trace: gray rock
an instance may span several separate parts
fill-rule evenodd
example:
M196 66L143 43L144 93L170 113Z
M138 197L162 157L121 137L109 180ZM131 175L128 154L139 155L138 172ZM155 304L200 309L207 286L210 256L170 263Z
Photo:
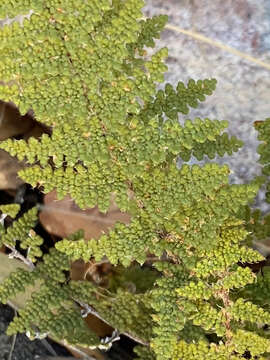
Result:
M38 340L30 341L26 336L22 334L17 334L16 339L15 346L12 355L12 360L35 360L37 356L46 356L51 355L41 342ZM7 360L11 350L12 342L13 337L7 336L5 332L7 327L9 323L12 319L14 315L13 310L9 307L4 305L0 305L0 360Z
M233 54L180 33L166 29L157 43L158 48L167 46L169 50L169 57L167 61L168 71L165 77L166 81L176 85L179 80L186 82L191 78L195 79L216 78L218 82L216 92L196 109L191 109L189 116L180 116L180 122L187 118L202 117L229 121L228 133L236 136L244 142L243 148L232 156L226 156L222 159L217 157L214 161L228 164L232 170L230 181L234 183L245 183L261 173L261 167L257 162L259 157L255 150L259 143L256 138L257 134L253 127L253 122L270 117L269 95L270 81L270 70ZM213 1L199 0L147 0L144 10L145 17L162 13L169 15L169 23L184 29L195 31L211 39L218 41L261 60L270 65L270 49L264 40L270 33L270 1L262 0L255 1L251 0L217 0ZM257 198L256 203L264 211L270 208L263 200L261 193ZM195 158L189 163L198 163Z

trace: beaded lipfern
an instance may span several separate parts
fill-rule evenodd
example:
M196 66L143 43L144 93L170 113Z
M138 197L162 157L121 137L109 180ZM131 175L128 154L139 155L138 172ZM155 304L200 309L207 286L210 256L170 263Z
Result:
M144 46L153 45L153 37L158 37L167 20L165 15L141 21L143 1L137 0L115 1L104 0L80 2L80 7L69 1L21 1L20 13L27 14L31 8L34 12L30 18L25 18L22 27L16 22L3 28L0 33L1 52L3 56L0 66L0 78L6 82L6 86L0 86L0 99L11 100L18 105L22 113L33 108L37 119L53 128L52 136L45 134L38 140L31 138L28 142L7 140L1 143L1 147L20 159L25 159L31 166L21 171L19 176L32 185L41 184L46 193L56 188L59 198L69 193L81 208L92 207L97 204L101 211L107 211L111 192L116 192L116 201L121 210L129 210L128 184L152 172L154 168L173 160L180 156L187 160L193 155L201 158L203 148L206 155L236 151L242 143L224 136L220 133L228 126L226 122L196 119L194 123L189 120L181 127L177 120L177 112L187 113L189 105L194 107L215 89L216 80L190 81L187 87L180 82L175 91L169 83L164 90L156 91L156 83L163 81L163 73L167 68L162 61L168 56L165 48L148 58ZM0 4L0 14L13 16L15 11L8 0ZM164 114L168 119L164 123Z
M83 321L80 315L80 308L72 303L70 297L68 285L62 285L65 281L64 271L70 270L70 262L68 258L54 249L51 249L50 253L43 256L43 261L34 266L37 257L42 255L40 248L42 242L40 237L34 233L33 227L37 221L37 209L33 208L16 221L5 231L2 227L1 236L1 245L4 245L11 250L9 257L14 257L23 260L25 264L29 266L31 271L21 268L11 273L9 277L2 282L0 286L0 301L5 304L8 299L12 299L18 293L26 290L28 286L38 283L39 288L38 292L33 293L32 298L26 304L25 308L19 311L19 316L15 317L13 321L8 328L7 333L12 334L18 332L28 332L30 337L37 335L37 330L46 335L50 334L60 339L66 338L71 344L79 333L81 338L77 338L76 344L80 341L84 345L85 338L88 336L87 345L99 344L98 337L90 332ZM6 211L11 215L15 215L17 205L3 205L0 210ZM16 240L19 240L21 249L28 249L27 254L25 256L15 248L16 244Z
M9 326L8 333L26 332L33 337L39 333L65 339L69 344L103 348L109 347L121 332L142 344L134 349L140 360L221 359L264 359L270 351L270 340L261 325L270 323L270 315L255 298L248 301L244 290L256 285L256 275L243 263L257 263L265 258L248 247L248 226L244 221L248 207L263 181L260 177L248 185L229 185L229 168L212 163L202 166L185 164L179 169L176 161L186 162L193 156L199 160L237 151L242 142L224 133L228 122L208 119L187 119L180 125L178 114L188 114L190 107L195 107L215 90L216 80L190 80L187 85L179 82L176 88L166 83L163 90L157 90L157 82L163 82L167 49L162 49L148 57L147 47L154 47L154 39L159 37L167 18L160 16L145 20L140 12L145 2L138 0L99 0L79 1L63 0L13 1L3 0L0 5L0 17L26 14L22 26L15 22L0 29L0 44L2 57L0 65L0 99L16 103L22 113L33 108L37 120L51 127L51 135L45 134L39 139L2 141L0 147L29 165L18 174L33 186L39 185L45 194L56 188L59 200L68 193L81 208L98 206L101 212L107 212L113 193L118 208L131 214L130 224L116 223L115 227L98 239L85 239L81 233L57 242L54 248L42 256L42 239L34 232L37 210L33 208L5 230L1 229L1 242L30 267L31 271L17 270L1 284L0 301L5 302L34 282L39 282L40 286ZM105 258L113 265L127 267L124 277L131 278L139 264L144 266L138 273L141 282L149 286L116 286L113 280L106 288L89 281L71 281L66 272L74 260L101 260ZM83 319L89 312L114 327L116 336L101 342L96 334L88 329ZM9 215L17 215L13 208Z

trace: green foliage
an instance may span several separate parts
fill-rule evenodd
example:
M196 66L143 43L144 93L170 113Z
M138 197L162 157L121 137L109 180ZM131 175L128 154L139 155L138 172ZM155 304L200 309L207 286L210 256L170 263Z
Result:
M144 112L147 117L152 117L157 116L162 119L162 115L165 114L169 119L174 120L178 120L178 113L188 114L189 110L188 106L195 108L198 106L198 101L205 101L205 95L211 95L216 86L216 79L207 80L198 80L196 83L192 78L188 83L187 87L181 82L178 83L176 91L171 84L167 83L165 86L165 90L159 90L156 95L154 99L148 103L146 108ZM202 139L203 143L203 134L201 132Z
M8 204L6 205L0 205L0 210L4 216L4 214L11 216L9 217L15 218L18 213L20 209L20 205L18 204Z
M98 205L100 211L107 212L113 193L118 207L132 216L129 224L118 223L106 234L97 239L85 239L82 232L61 240L47 253L41 253L42 238L33 230L37 221L38 210L34 207L5 229L2 225L0 232L0 244L11 250L10 256L23 260L32 271L17 270L0 284L0 301L4 303L37 282L40 286L9 326L8 333L27 332L32 339L39 333L48 334L74 345L104 348L104 343L86 325L84 318L89 312L109 324L121 334L129 336L140 344L135 350L140 360L219 359L265 359L270 349L270 341L262 326L270 323L268 292L270 276L256 276L245 263L260 263L265 258L249 246L253 237L260 239L269 234L269 219L248 208L265 179L261 177L246 185L229 185L229 167L211 163L203 166L183 164L179 170L177 164L178 158L185 162L193 156L199 160L233 153L241 147L242 142L224 132L228 124L224 121L196 118L179 124L178 113L186 114L215 90L215 79L190 80L186 86L180 81L175 89L168 83L163 90L157 90L157 82L163 82L167 49L162 49L151 56L147 56L147 47L155 47L154 39L159 37L167 19L165 15L143 21L141 10L145 2L136 0L97 0L79 2L64 0L12 1L3 0L0 5L0 16L33 13L21 26L16 22L0 29L0 46L2 57L0 65L0 99L17 103L22 113L32 108L38 121L51 126L52 135L44 134L40 139L18 140L8 139L0 143L0 147L29 165L18 174L33 186L39 185L46 194L55 188L59 199L69 194L82 209ZM114 276L106 289L90 281L71 281L68 275L72 261L82 259L86 262L93 258L97 261L105 258L123 272ZM260 138L265 142L259 149L262 164L268 164L268 120L259 126ZM19 210L18 206L2 205L0 211L15 218ZM263 174L268 175L267 165ZM130 281L134 286L125 286Z
M12 223L12 226L8 227L6 233L2 235L0 241L0 245L7 244L11 246L15 246L16 244L16 240L23 239L29 243L30 242L26 240L31 234L31 229L36 225L37 221L37 209L34 207L26 213L15 222ZM31 246L35 246L35 242L34 240L32 244L31 242ZM14 212L13 215L15 214Z
M219 153L237 151L240 143L221 134L228 124L224 122L196 119L193 124L189 119L182 127L177 120L177 112L188 113L189 106L194 107L215 89L216 80L189 81L187 88L180 81L175 91L169 83L164 90L156 91L156 81L163 81L163 73L167 69L163 62L167 55L167 49L162 49L148 59L143 48L154 45L153 37L158 38L166 20L166 15L149 20L140 20L143 1L132 0L112 2L105 0L81 4L80 11L74 11L74 4L69 1L42 1L26 4L35 11L30 20L25 19L22 29L16 22L3 28L0 33L1 50L4 55L0 68L0 78L8 83L0 88L0 97L4 100L11 100L19 106L22 113L33 107L38 120L53 127L52 136L44 134L39 141L31 137L28 142L21 140L7 140L1 143L1 147L20 159L25 159L31 165L19 173L23 179L34 186L38 184L43 186L44 193L56 188L60 199L68 192L79 206L84 208L96 205L104 212L108 209L110 192L116 192L118 205L122 211L128 210L127 183L141 177L180 156L187 161L192 154L200 158L204 153L212 157ZM13 6L0 5L0 13L14 14ZM202 152L200 145L208 144ZM168 117L166 122L161 121L164 116ZM12 80L13 86L7 86Z
M265 309L270 310L270 301L269 297L270 285L270 269L269 267L265 267L264 269L263 267L263 272L259 273L257 276L256 282L247 286L239 292L239 296L240 295L249 300L252 300L253 303L261 306Z
M136 346L134 350L134 352L139 356L134 359L136 360L155 360L155 356L153 352L148 348L140 346Z
M222 344L218 347L214 344L209 345L204 342L199 342L196 344L188 344L183 341L180 341L175 349L172 360L184 359L183 360L207 359L214 360L233 360L244 359L243 354L245 353L245 349L248 347L250 351L248 359L256 359L263 360L268 358L259 356L258 358L257 354L264 353L269 350L269 340L264 340L253 334L239 331L236 335L233 343L226 346ZM238 353L234 353L234 348Z
M74 297L87 304L91 304L107 323L111 324L115 328L121 333L123 333L143 343L149 342L152 334L152 320L149 312L148 297L143 294L133 294L119 288L116 294L111 293L108 291L101 288L93 292L93 285L86 282L75 281L70 283L71 292ZM141 325L143 323L145 327Z
M158 276L158 273L154 271L150 268L145 266L143 267L137 264L129 267L130 268L125 268L122 266L115 267L113 276L111 276L109 286L110 291L115 291L119 288L123 288L135 293L143 293L147 290L152 287L154 283Z
M270 134L270 118L268 118L264 121L258 121L254 123L255 128L258 132L258 140L262 140L262 143L258 146L257 151L260 156L259 161L259 163L263 165L263 168L262 173L267 176L269 176L270 174L270 154L269 150ZM267 187L266 197L266 201L270 203L270 184L268 180L266 187Z

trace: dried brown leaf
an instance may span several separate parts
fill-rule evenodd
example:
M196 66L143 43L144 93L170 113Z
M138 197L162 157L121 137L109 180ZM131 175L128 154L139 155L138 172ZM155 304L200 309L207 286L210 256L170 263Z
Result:
M120 211L112 200L110 208L106 214L100 212L97 207L91 208L92 209L81 210L69 196L67 196L62 200L57 200L55 190L45 196L44 201L45 206L44 207L40 214L40 220L42 224L48 232L61 237L66 237L83 228L85 235L85 239L95 238L98 239L104 232L107 233L114 225L118 221L125 223L129 223L130 219L130 215L128 213L124 213Z

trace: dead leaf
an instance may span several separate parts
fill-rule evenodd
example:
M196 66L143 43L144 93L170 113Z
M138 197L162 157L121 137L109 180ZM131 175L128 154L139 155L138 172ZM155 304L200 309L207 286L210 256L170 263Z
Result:
M113 201L111 201L111 205L106 215L100 212L97 207L91 208L92 209L81 210L69 196L67 196L62 200L57 200L56 191L53 191L45 195L44 202L45 205L40 214L40 221L44 227L48 232L63 238L72 234L78 230L83 229L85 233L85 239L95 238L98 239L104 232L107 233L115 224L118 221L128 224L131 218L129 214L121 212Z
M0 100L0 141L13 137L27 140L31 137L39 138L44 132L49 133L50 129L37 122L34 118L32 112L30 111L22 117L17 107L11 102L7 103ZM0 150L0 189L4 190L9 189L16 189L24 183L17 175L18 171L27 166L25 162L19 162L15 157L11 157L7 152Z
M91 314L88 314L85 320L89 328L93 331L100 337L112 336L111 335L114 329L110 326L98 318Z
M103 287L107 285L107 277L112 273L113 267L107 259L101 260L100 262L96 262L93 258L91 261L85 262L82 260L73 261L70 275L71 279L76 281L81 280L88 280L93 282L99 286L103 286Z
M18 162L15 158L10 156L6 151L0 149L0 188L1 190L12 189L17 189L19 186L23 184L23 181L19 178L17 174L19 170L21 170L24 166L23 164Z
M33 126L33 119L29 116L21 116L21 115L17 107L11 102L7 103L0 100L0 141L8 138L13 137L27 133Z

